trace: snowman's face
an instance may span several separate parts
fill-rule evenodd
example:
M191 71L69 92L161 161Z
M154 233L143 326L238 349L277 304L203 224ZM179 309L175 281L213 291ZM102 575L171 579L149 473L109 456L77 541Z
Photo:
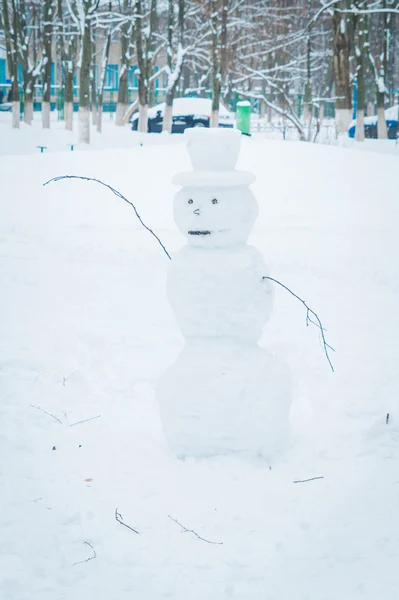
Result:
M188 238L189 244L205 247L218 247L229 246L246 242L253 226L258 213L258 206L252 191L245 186L235 187L185 187L176 194L174 205L174 217L180 231Z

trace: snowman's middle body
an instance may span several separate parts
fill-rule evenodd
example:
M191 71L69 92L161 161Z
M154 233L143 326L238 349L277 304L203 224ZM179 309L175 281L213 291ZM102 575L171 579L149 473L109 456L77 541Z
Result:
M189 246L184 247L174 258L169 270L167 287L169 299L181 331L187 341L197 337L218 339L223 338L249 343L256 343L261 336L264 324L271 314L273 298L270 284L262 279L268 273L261 254L252 246L242 245L227 248L207 249Z
M261 254L246 243L258 213L257 202L248 186L254 179L251 174L232 171L195 171L175 177L175 182L184 186L175 196L174 216L180 231L187 236L188 244L173 258L168 275L168 296L186 344L175 362L160 379L157 392L164 429L172 449L179 456L205 456L233 453L266 456L269 460L285 445L288 437L288 415L290 403L290 373L283 363L257 344L265 323L272 313L273 297L270 281L262 279L269 273ZM231 132L214 132L213 140L238 140ZM191 131L194 152L196 139L206 139L211 133Z

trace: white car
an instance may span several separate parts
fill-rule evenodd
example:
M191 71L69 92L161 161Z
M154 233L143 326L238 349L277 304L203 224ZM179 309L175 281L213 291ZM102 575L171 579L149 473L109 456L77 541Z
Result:
M183 133L185 129L195 127L209 127L212 107L212 100L205 98L175 98L173 104L172 129L172 133ZM148 133L158 133L162 132L163 118L165 103L162 103L153 107L148 110ZM234 121L229 112L221 103L219 109L219 127L223 127L234 128ZM137 111L131 118L132 130L137 130L139 115Z

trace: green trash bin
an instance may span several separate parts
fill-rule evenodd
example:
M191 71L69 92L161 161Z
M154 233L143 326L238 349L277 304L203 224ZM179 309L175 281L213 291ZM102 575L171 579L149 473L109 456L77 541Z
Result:
M237 102L236 107L236 127L244 134L250 134L250 123L251 109L251 105L249 101L245 100L246 101L241 101Z

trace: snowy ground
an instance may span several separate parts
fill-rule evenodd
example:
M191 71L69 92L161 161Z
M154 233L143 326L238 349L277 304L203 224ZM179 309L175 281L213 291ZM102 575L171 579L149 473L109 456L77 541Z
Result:
M173 173L190 167L181 139L140 139L127 129L107 128L102 142L95 142L91 151L64 152L67 137L52 130L45 138L39 127L12 132L1 114L1 156L0 245L0 599L5 600L226 599L245 600L397 600L399 593L398 566L399 438L399 284L397 157L336 147L245 138L238 166L258 175L253 188L260 203L260 215L250 242L261 250L274 276L287 284L317 311L336 350L333 360L336 372L331 374L313 328L306 328L303 307L278 288L273 318L265 327L262 345L280 354L290 366L298 386L292 414L293 442L290 452L278 464L268 465L224 458L178 461L167 452L154 393L157 380L184 344L164 294L168 259L152 237L140 225L130 207L93 183L65 181L41 187L48 178L67 173L100 177L135 202L142 217L162 239L172 256L184 242L172 219ZM139 535L115 522L115 509ZM43 138L50 148L42 155L36 148ZM203 538L182 530L169 515ZM313 477L324 477L307 483L292 482Z

